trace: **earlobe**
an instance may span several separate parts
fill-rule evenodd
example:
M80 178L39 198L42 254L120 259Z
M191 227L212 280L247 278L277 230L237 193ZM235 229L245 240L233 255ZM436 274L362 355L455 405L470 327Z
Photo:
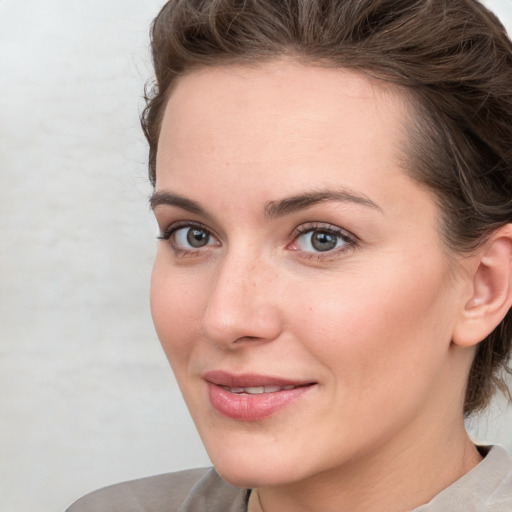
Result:
M497 327L512 305L512 224L507 224L496 231L490 239L478 251L472 273L472 295L465 303L456 324L452 339L453 343L460 346L472 346L477 344L490 334Z

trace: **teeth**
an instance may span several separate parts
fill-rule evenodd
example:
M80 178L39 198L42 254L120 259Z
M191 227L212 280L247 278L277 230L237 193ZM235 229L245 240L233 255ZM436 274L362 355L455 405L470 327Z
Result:
M260 394L265 392L265 388L263 387L246 387L245 390L246 393L251 394Z
M262 386L242 387L238 387L220 386L224 389L232 393L237 394L242 394L242 393L254 395L256 394L269 393L277 392L283 390L290 390L295 388L297 386L291 385L281 387L279 386Z

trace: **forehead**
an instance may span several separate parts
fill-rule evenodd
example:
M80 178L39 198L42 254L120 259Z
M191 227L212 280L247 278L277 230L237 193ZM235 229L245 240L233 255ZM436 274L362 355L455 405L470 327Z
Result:
M298 156L305 152L306 144L320 144L325 150L331 143L352 147L357 144L381 148L394 138L396 143L402 137L405 103L399 90L389 84L354 70L303 65L295 61L282 59L255 66L227 66L198 69L184 76L179 80L170 97L163 120L160 138L157 164L179 155L181 150L188 149L191 137L195 140L197 156L215 150L232 150L237 161L243 157L245 149L249 149L249 158L254 160L253 145L260 144L260 158L267 156L278 157L276 149L281 146L295 147Z
M218 211L235 210L241 213L252 207L261 210L263 202L312 190L345 188L357 191L380 205L392 204L393 216L409 215L407 210L418 185L403 170L404 121L407 117L406 101L400 91L385 83L353 70L304 65L291 60L278 60L256 66L228 66L199 69L182 77L171 95L163 118L157 157L156 190L168 190L201 203L207 202Z
M290 57L284 57L273 60L248 64L230 64L192 69L178 78L171 94L175 103L181 102L183 98L193 92L205 98L212 96L229 98L232 105L236 107L244 104L244 99L263 101L283 107L308 107L302 103L307 97L328 97L332 94L337 95L341 94L353 98L367 98L382 95L397 95L399 87L374 77L362 71L349 68L316 64L297 60ZM231 93L236 91L240 94L233 97Z

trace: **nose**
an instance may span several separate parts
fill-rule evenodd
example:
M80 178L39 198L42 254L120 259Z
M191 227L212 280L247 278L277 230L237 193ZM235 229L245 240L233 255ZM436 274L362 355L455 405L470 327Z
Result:
M249 260L245 257L237 257L233 255L226 258L221 264L213 281L202 321L202 335L216 345L225 348L234 349L244 345L248 342L257 342L262 343L274 340L279 336L282 328L277 292L277 274L269 262L265 263L258 256Z

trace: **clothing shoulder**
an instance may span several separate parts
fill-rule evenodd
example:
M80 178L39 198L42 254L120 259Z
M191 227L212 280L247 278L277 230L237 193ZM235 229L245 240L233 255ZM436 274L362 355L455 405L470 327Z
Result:
M491 447L482 447L481 451L488 453L481 463L459 480L443 491L428 504L418 508L415 512L444 512L448 510L452 512L512 512L512 457L501 445Z
M183 471L144 478L113 485L93 492L76 501L66 512L177 512L196 484L211 471L206 468Z

